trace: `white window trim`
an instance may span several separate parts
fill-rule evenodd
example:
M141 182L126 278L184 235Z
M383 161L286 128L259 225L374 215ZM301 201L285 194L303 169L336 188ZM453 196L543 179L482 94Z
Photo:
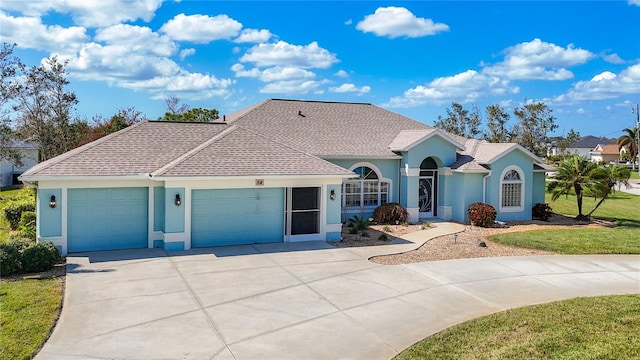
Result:
M351 171L359 167L369 167L375 172L378 177L378 189L380 188L380 183L385 182L387 183L386 203L390 202L390 197L392 189L392 181L388 178L382 177L382 173L378 167L370 163L366 162L359 162L352 165L349 169ZM370 205L366 206L362 205L364 203L363 188L361 185L360 190L360 206L347 206L345 201L346 197L346 193L342 190L342 197L341 202L343 210L362 209L374 209L380 205L382 200L382 196L379 190L378 191L378 205ZM343 184L344 186L344 181L349 181L353 179L344 179Z
M525 178L524 173L521 168L515 165L510 165L503 170L500 177L499 190L499 212L520 212L524 211ZM503 199L503 190L504 178L507 173L512 170L515 170L519 174L520 178L519 184L521 185L520 194L520 206L510 206L502 207Z

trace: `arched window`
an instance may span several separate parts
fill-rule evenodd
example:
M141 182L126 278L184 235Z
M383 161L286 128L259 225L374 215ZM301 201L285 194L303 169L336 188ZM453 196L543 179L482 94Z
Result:
M524 177L519 168L513 166L508 168L502 173L501 184L501 197L500 202L501 210L506 211L519 211L523 209L524 181Z
M377 172L373 169L367 166L360 166L351 170L358 175L358 179L348 179L343 181L343 187L342 191L343 197L343 205L346 207L376 207L382 204L387 203L389 187L388 182L381 180Z

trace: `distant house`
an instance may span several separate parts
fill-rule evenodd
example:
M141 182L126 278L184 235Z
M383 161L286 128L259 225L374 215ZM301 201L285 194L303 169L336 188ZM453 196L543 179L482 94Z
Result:
M18 176L20 175L38 163L38 153L37 146L28 142L18 141L13 143L11 147L19 152L21 156L22 165L18 166L9 160L4 158L0 158L0 187L9 186L19 184Z
M181 250L210 246L319 240L340 241L343 222L352 217L368 218L377 206L397 201L408 210L411 222L436 218L467 222L468 205L481 200L496 208L498 221L531 220L533 204L545 200L545 172L551 169L539 158L516 143L491 143L457 136L367 103L355 103L270 99L224 117L215 123L142 122L41 163L24 173L20 179L38 186L38 240L53 241L63 253L96 250L161 247L167 250Z
M571 154L576 154L590 159L591 151L593 150L599 145L615 144L617 142L613 139L611 139L604 137L597 137L589 135L580 138L580 139L572 144L566 149L566 153Z
M621 154L626 152L625 147L619 150L617 144L609 144L605 145L599 144L590 152L590 159L594 162L600 163L603 162L605 163L620 160Z

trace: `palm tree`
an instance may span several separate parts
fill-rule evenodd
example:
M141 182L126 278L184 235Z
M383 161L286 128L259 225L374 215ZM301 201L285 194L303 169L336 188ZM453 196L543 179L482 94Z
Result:
M629 186L629 181L631 174L631 170L625 166L615 165L611 165L607 167L599 167L594 173L593 178L601 181L596 192L593 194L602 199L595 205L595 207L585 216L590 217L595 211L614 190L616 184L621 185Z
M635 170L635 163L637 158L638 152L638 128L637 127L633 128L626 128L622 131L626 133L618 138L618 147L619 151L624 147L627 149L631 158L632 164L633 169Z
M574 218L577 220L589 220L589 216L582 214L583 198L585 191L597 194L602 185L602 181L598 179L597 172L598 167L596 163L592 162L581 156L575 155L559 164L557 171L552 180L548 185L548 189L552 195L552 200L556 200L562 195L568 195L572 193L576 195L578 210L578 215Z

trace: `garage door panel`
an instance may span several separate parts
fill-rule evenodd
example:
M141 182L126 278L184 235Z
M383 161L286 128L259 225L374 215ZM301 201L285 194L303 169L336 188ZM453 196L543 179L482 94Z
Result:
M148 188L110 188L108 189L68 189L68 244L70 252L135 248L142 248L147 247L148 235Z
M284 225L284 189L237 189L215 190L194 190L192 194L192 223L191 234L193 247L245 244L283 241Z

